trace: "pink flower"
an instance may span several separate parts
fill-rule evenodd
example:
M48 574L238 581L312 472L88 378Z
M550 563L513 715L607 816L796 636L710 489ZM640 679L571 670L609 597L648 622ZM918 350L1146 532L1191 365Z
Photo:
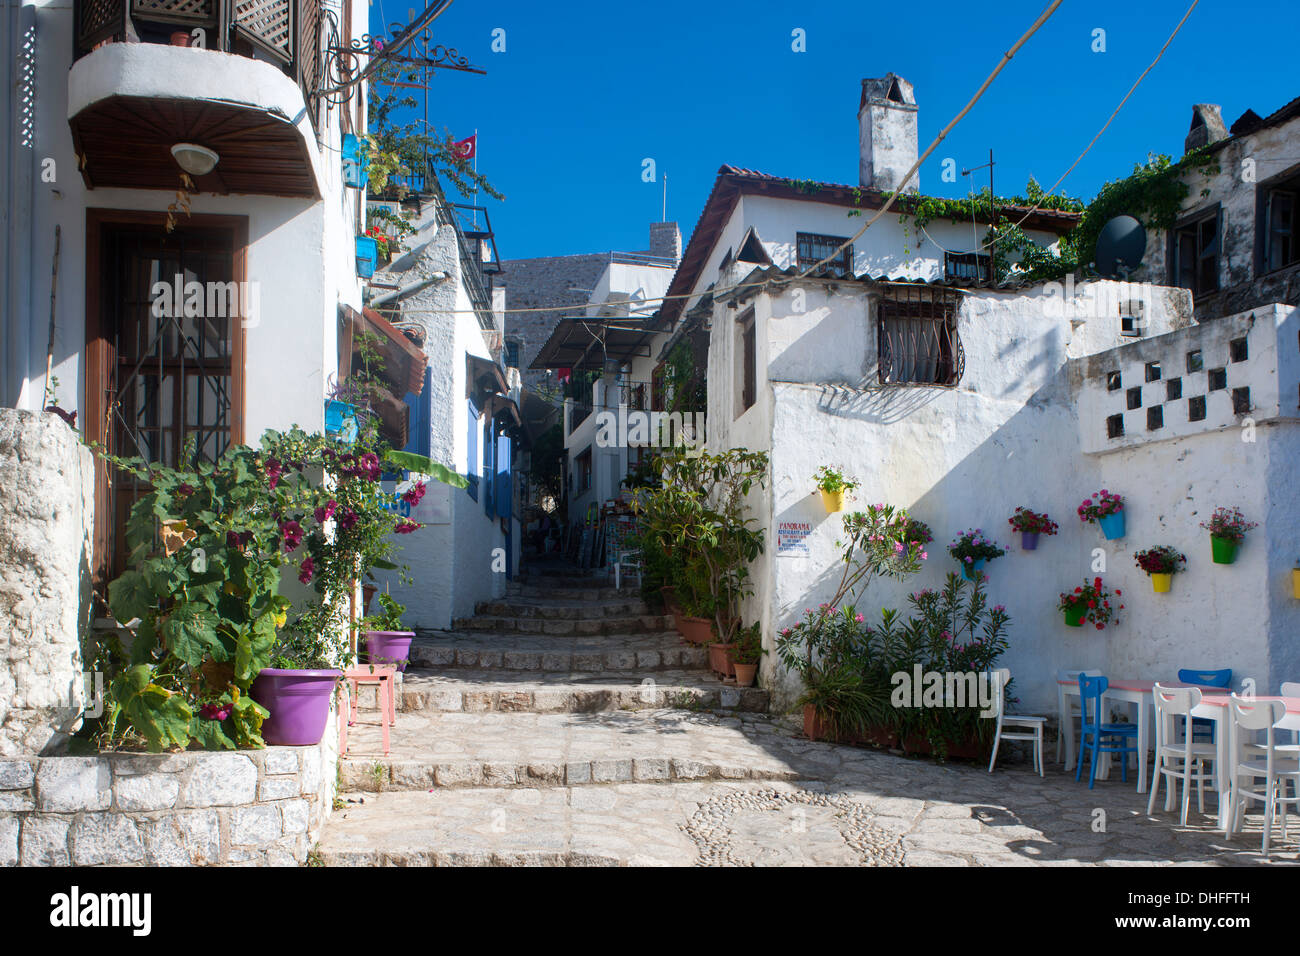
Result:
M421 481L415 484L402 495L402 500L413 507L417 505L424 496L426 492L426 486L425 482Z
M303 537L303 532L298 521L291 520L280 524L280 531L283 538L283 543L286 551L292 552L300 545Z
M311 557L306 557L302 563L299 578L300 582L304 584L310 584L314 573L314 564Z
M394 531L399 534L406 534L414 532L422 527L420 523L412 521L408 519L403 519L395 526Z
M358 515L350 509L344 508L339 518L339 526L341 530L346 531L355 526L359 519Z
M319 524L323 524L333 516L337 509L337 502L331 498L325 506L316 508L314 512L315 519Z

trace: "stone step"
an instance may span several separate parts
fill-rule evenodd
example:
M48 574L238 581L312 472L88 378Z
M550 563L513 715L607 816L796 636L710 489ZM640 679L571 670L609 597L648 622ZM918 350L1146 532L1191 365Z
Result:
M495 670L600 673L610 671L653 671L686 669L705 670L709 664L707 648L685 643L676 632L599 635L541 635L466 631L462 632L423 632L411 643L410 660L414 666L441 669L451 667Z
M567 603L543 599L527 599L518 598L499 601L480 602L476 607L476 614L480 615L524 619L585 620L608 618L649 616L649 612L644 602L639 600L614 601L596 600L579 603Z
M536 587L542 589L569 588L581 589L600 588L608 588L613 589L613 574L603 572L593 575L558 575L522 576L517 579L521 587Z
M648 615L608 617L581 620L540 618L494 615L481 615L471 618L454 620L453 625L456 630L543 635L608 635L669 632L673 627L673 618L669 615Z
M536 586L512 583L507 588L507 597L527 599L548 599L585 602L605 600L636 599L640 597L638 589L626 586L621 589L617 589L611 586L599 586L595 584L583 587L568 587Z
M764 712L768 706L768 693L759 687L737 688L700 671L658 671L651 676L642 671L597 673L484 671L480 670L454 669L436 671L407 668L401 700L405 711L570 713L667 708Z
M695 713L676 709L572 714L403 712L391 731L391 754L383 755L378 715L360 715L349 733L348 753L339 766L341 789L362 791L409 790L468 787L547 787L615 783L711 780L787 780L816 778L862 752L797 739L790 730L760 715Z

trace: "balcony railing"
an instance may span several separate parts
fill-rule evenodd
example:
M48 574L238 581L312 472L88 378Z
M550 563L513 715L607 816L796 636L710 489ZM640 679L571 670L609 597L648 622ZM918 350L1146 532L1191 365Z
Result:
M314 126L317 121L315 105L322 78L322 0L75 0L74 59L79 59L106 42L138 42L167 44L175 31L190 33L197 27L204 31L202 45L206 48L274 62L301 87Z

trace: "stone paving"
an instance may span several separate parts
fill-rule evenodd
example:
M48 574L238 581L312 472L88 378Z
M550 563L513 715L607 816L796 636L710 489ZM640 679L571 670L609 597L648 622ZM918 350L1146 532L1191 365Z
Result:
M1229 841L1213 829L1213 796L1203 816L1193 808L1187 828L1178 826L1176 813L1145 815L1146 797L1118 780L1099 783L1093 792L1054 765L1042 780L1024 764L1002 765L990 776L983 767L807 741L787 722L763 718L644 713L608 715L598 724L540 719L551 715L514 715L481 738L451 733L470 724L451 720L442 729L444 781L407 773L411 767L395 760L380 793L352 792L327 827L318 852L326 864L641 865L1236 865L1265 863L1259 851L1261 817L1251 813L1244 833ZM1290 841L1280 840L1268 863L1285 866L1299 861L1293 828ZM482 761L483 777L462 777L465 755ZM354 780L374 790L377 781ZM560 766L573 776L554 776Z
M1100 781L1092 791L1055 765L1040 779L1013 748L993 775L980 766L808 741L793 720L760 714L766 695L721 683L707 673L704 649L683 644L673 632L595 635L587 624L635 619L659 627L642 603L590 579L575 576L516 583L507 599L479 607L486 620L510 619L508 629L425 633L414 643L389 756L383 755L376 713L362 714L340 766L341 800L314 853L326 865L1105 865L1286 865L1300 862L1294 825L1290 841L1276 832L1270 861L1260 855L1261 815L1249 814L1244 832L1229 841L1213 829L1214 796L1180 828L1177 813L1146 814L1146 796L1118 780ZM557 633L519 633L536 622Z

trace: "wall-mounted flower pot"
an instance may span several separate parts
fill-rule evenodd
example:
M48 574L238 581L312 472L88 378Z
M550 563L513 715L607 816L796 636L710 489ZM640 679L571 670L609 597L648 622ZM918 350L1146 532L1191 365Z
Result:
M410 645L415 636L414 632L406 631L367 631L363 633L365 648L362 657L362 662L383 666L394 666L400 671L405 671L409 658Z
M1239 542L1234 539L1211 536L1212 556L1213 563L1224 564L1231 564L1235 562L1239 546Z
M1171 589L1173 573L1161 573L1153 572L1150 575L1154 593L1168 593Z
M355 417L356 409L354 405L334 399L327 399L324 407L325 421L325 434L330 437L339 437L349 441L355 439L357 429Z
M338 670L308 670L267 668L260 671L250 688L250 695L271 713L260 729L266 745L283 746L314 746L322 740L328 718L330 703L337 680L343 676Z
M1294 568L1291 572L1293 595L1296 599L1300 599L1300 568Z
M734 675L737 687L751 687L755 684L758 668L758 663L743 663L733 662Z
M1036 550L1039 542L1040 533L1034 532L1021 532L1022 550Z
M975 559L969 562L961 561L962 575L967 581L975 581L975 573L981 571L986 562L986 559Z
M190 47L192 43L192 35L187 31L177 31L170 34L169 41L171 46L182 47Z
M366 236L356 236L356 265L358 277L369 278L373 276L378 258L378 244L374 238Z
M1064 611L1065 625L1072 627L1081 627L1087 610L1085 606L1066 608Z
M1125 513L1124 510L1097 518L1104 537L1108 540L1116 540L1124 537L1126 528Z
M842 490L831 492L823 489L819 489L822 500L827 513L834 513L842 511L845 500L846 492Z
M735 677L734 663L731 658L730 652L736 647L736 643L721 643L713 642L708 645L709 651L710 669L721 678Z
M712 622L709 618L689 616L682 616L676 626L684 639L690 643L700 645L708 644L712 638Z

